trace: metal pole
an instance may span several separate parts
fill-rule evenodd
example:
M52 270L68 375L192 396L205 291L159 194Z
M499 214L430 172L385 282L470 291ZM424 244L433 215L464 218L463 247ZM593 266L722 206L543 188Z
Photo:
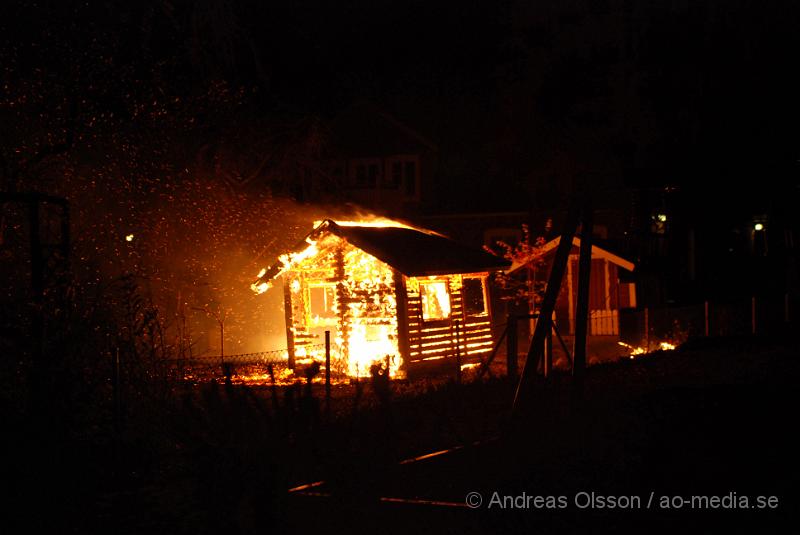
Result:
M649 313L649 308L645 307L644 311L645 343L645 352L649 352L650 344L650 336Z
M751 299L751 323L752 335L756 335L756 298L754 295Z
M709 302L706 300L704 303L704 332L706 337L710 336L709 335Z

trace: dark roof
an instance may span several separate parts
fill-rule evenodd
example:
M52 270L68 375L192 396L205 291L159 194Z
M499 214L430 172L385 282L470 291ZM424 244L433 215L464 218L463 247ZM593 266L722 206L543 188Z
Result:
M482 250L463 245L437 233L409 228L366 226L350 226L340 225L331 220L325 220L294 248L293 253L298 254L308 248L310 244L322 238L327 234L332 234L344 239L354 246L377 258L407 276L419 276L473 273L502 270L509 267L510 262ZM267 269L254 285L271 281L285 271L287 266L280 260Z
M340 226L333 223L329 227L331 232L345 239L352 244L396 269L407 276L418 276L469 273L500 270L508 267L510 262L479 249L466 246L440 235L408 228L355 226Z

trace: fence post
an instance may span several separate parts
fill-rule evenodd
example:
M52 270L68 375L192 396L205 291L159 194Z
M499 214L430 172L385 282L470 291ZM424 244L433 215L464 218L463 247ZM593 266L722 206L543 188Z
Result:
M507 334L507 374L509 378L516 379L518 375L517 342L518 333L517 332L517 318L509 314L507 317Z
M649 307L645 307L644 311L645 343L645 353L649 352L650 345L649 312Z
M325 334L325 395L326 411L329 415L330 410L331 392L331 377L330 368L331 364L330 337L330 331L326 329Z
M120 432L121 422L121 418L120 367L120 352L119 347L117 347L112 358L112 392L113 414L113 424L115 435Z
M751 302L751 321L752 335L756 335L756 297L752 295Z
M543 363L543 375L545 378L548 377L549 373L552 368L553 354L553 349L552 326L555 322L551 323L551 328L547 335L545 339L545 347ZM555 318L555 312L553 312L553 321Z
M709 318L709 303L707 299L704 303L704 329L705 337L709 337L710 333Z
M113 428L111 444L112 468L112 477L116 480L120 472L119 466L120 462L120 445L121 423L121 411L120 358L120 350L117 346L111 357L112 368L111 372L112 396L112 421Z
M460 385L462 381L461 366L460 341L460 321L455 319L456 348L456 355L457 377L457 381Z

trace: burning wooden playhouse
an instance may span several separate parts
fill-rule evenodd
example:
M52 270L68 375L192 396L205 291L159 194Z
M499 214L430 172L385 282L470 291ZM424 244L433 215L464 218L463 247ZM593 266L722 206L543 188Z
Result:
M487 282L490 273L508 267L509 262L485 252L464 246L437 233L392 222L339 222L324 220L294 250L281 256L276 264L262 271L252 288L258 292L266 291L279 276L283 278L288 356L290 366L294 366L296 359L324 359L324 331L331 331L331 355L341 371L352 376L369 375L372 364L389 362L390 375L405 372L425 362L437 361L465 363L474 362L492 350L493 340Z

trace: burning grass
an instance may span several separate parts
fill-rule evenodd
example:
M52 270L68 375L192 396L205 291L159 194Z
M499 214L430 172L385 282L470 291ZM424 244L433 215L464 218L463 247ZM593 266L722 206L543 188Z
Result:
M631 345L621 341L617 344L629 350L628 358L635 359L637 356L649 353L653 351L670 351L675 350L678 346L670 342L664 341L656 343L655 349L648 349L644 347Z

